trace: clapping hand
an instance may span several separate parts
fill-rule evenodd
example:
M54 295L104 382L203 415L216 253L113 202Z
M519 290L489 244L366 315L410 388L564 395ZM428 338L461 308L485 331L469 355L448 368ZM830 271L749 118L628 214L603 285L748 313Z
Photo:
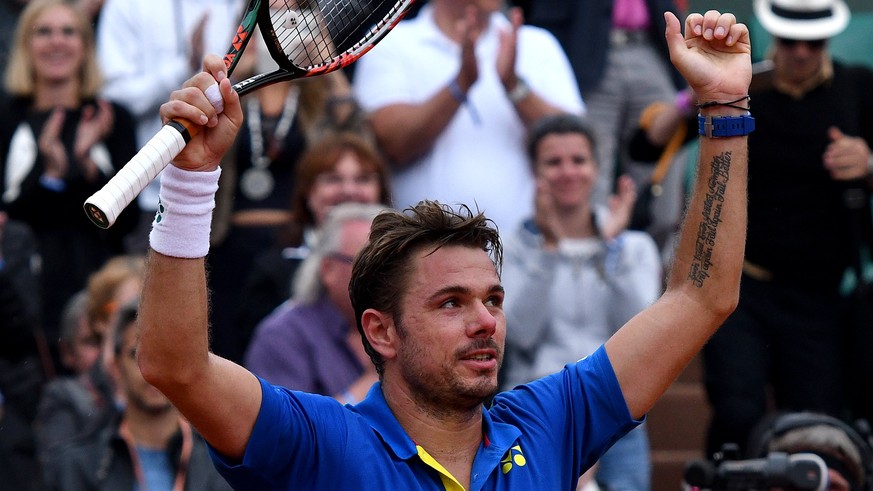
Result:
M536 225L543 237L545 248L552 250L556 248L559 241L566 237L566 232L559 218L553 197L549 189L549 183L544 177L538 177L536 184L534 221Z
M497 73L500 80L507 92L511 91L516 85L518 77L515 69L517 54L517 37L518 31L523 23L523 15L520 7L513 7L508 13L511 24L510 28L505 30L500 33L500 43L497 57L496 66Z
M81 166L85 176L91 178L96 177L97 169L90 157L90 151L94 145L103 141L111 132L114 121L114 114L111 104L105 100L99 100L96 107L89 105L83 107L81 117L78 125L73 149L75 160Z
M481 33L477 21L477 11L475 7L469 6L466 11L464 17L457 23L456 27L457 35L460 39L461 49L461 61L459 71L456 77L457 82L461 90L466 93L470 88L478 79L478 64L475 51L475 44L478 38Z
M60 137L66 115L63 108L57 108L52 111L43 127L38 140L38 149L44 160L44 172L47 177L55 179L62 179L66 177L68 170L69 161L68 156Z
M601 229L601 235L603 239L609 241L616 237L629 226L637 196L636 185L630 176L624 175L618 178L617 193L611 196L609 200L609 215Z

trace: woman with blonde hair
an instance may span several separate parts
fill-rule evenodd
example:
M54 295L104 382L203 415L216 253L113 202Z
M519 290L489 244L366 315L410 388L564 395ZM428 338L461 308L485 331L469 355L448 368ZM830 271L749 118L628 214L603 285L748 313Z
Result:
M122 237L135 226L136 215L125 212L115 227L107 231L99 230L90 223L82 210L84 200L103 185L136 151L132 119L122 107L97 97L102 79L95 57L94 33L89 18L73 4L64 0L32 0L20 16L5 76L6 99L0 103L0 175L1 207L6 208L10 217L28 223L34 231L42 259L42 292L45 308L43 321L50 340L56 338L61 310L69 297L83 287L88 275L99 268L107 258L123 252Z

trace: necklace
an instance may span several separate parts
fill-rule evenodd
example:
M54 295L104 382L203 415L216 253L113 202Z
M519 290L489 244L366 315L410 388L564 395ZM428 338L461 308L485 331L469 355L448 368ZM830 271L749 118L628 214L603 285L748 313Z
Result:
M240 188L243 194L250 200L257 201L263 200L272 193L274 186L274 179L269 169L271 162L277 158L287 134L291 127L298 108L299 90L298 86L291 86L285 99L283 109L279 120L266 145L262 126L261 111L260 103L256 97L250 98L246 105L248 123L249 127L251 154L251 167L244 172L240 179Z

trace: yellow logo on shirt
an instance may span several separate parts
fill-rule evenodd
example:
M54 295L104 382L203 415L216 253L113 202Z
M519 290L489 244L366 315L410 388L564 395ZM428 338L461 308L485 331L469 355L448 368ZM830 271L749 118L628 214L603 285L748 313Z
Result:
M526 465L526 460L519 445L512 446L500 461L503 474L507 474L513 467L515 465L522 467Z

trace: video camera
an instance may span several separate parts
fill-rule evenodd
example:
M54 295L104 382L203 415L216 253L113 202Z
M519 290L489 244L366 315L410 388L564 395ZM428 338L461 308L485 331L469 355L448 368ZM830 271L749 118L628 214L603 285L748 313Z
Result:
M717 453L715 461L700 460L692 461L687 464L684 473L685 484L702 489L717 491L741 490L746 491L765 491L774 488L796 491L825 491L828 486L828 469L823 459L817 455L810 453L789 454L780 452L770 452L763 458L743 460L737 460L733 457L738 454L735 446L726 445L722 452Z

